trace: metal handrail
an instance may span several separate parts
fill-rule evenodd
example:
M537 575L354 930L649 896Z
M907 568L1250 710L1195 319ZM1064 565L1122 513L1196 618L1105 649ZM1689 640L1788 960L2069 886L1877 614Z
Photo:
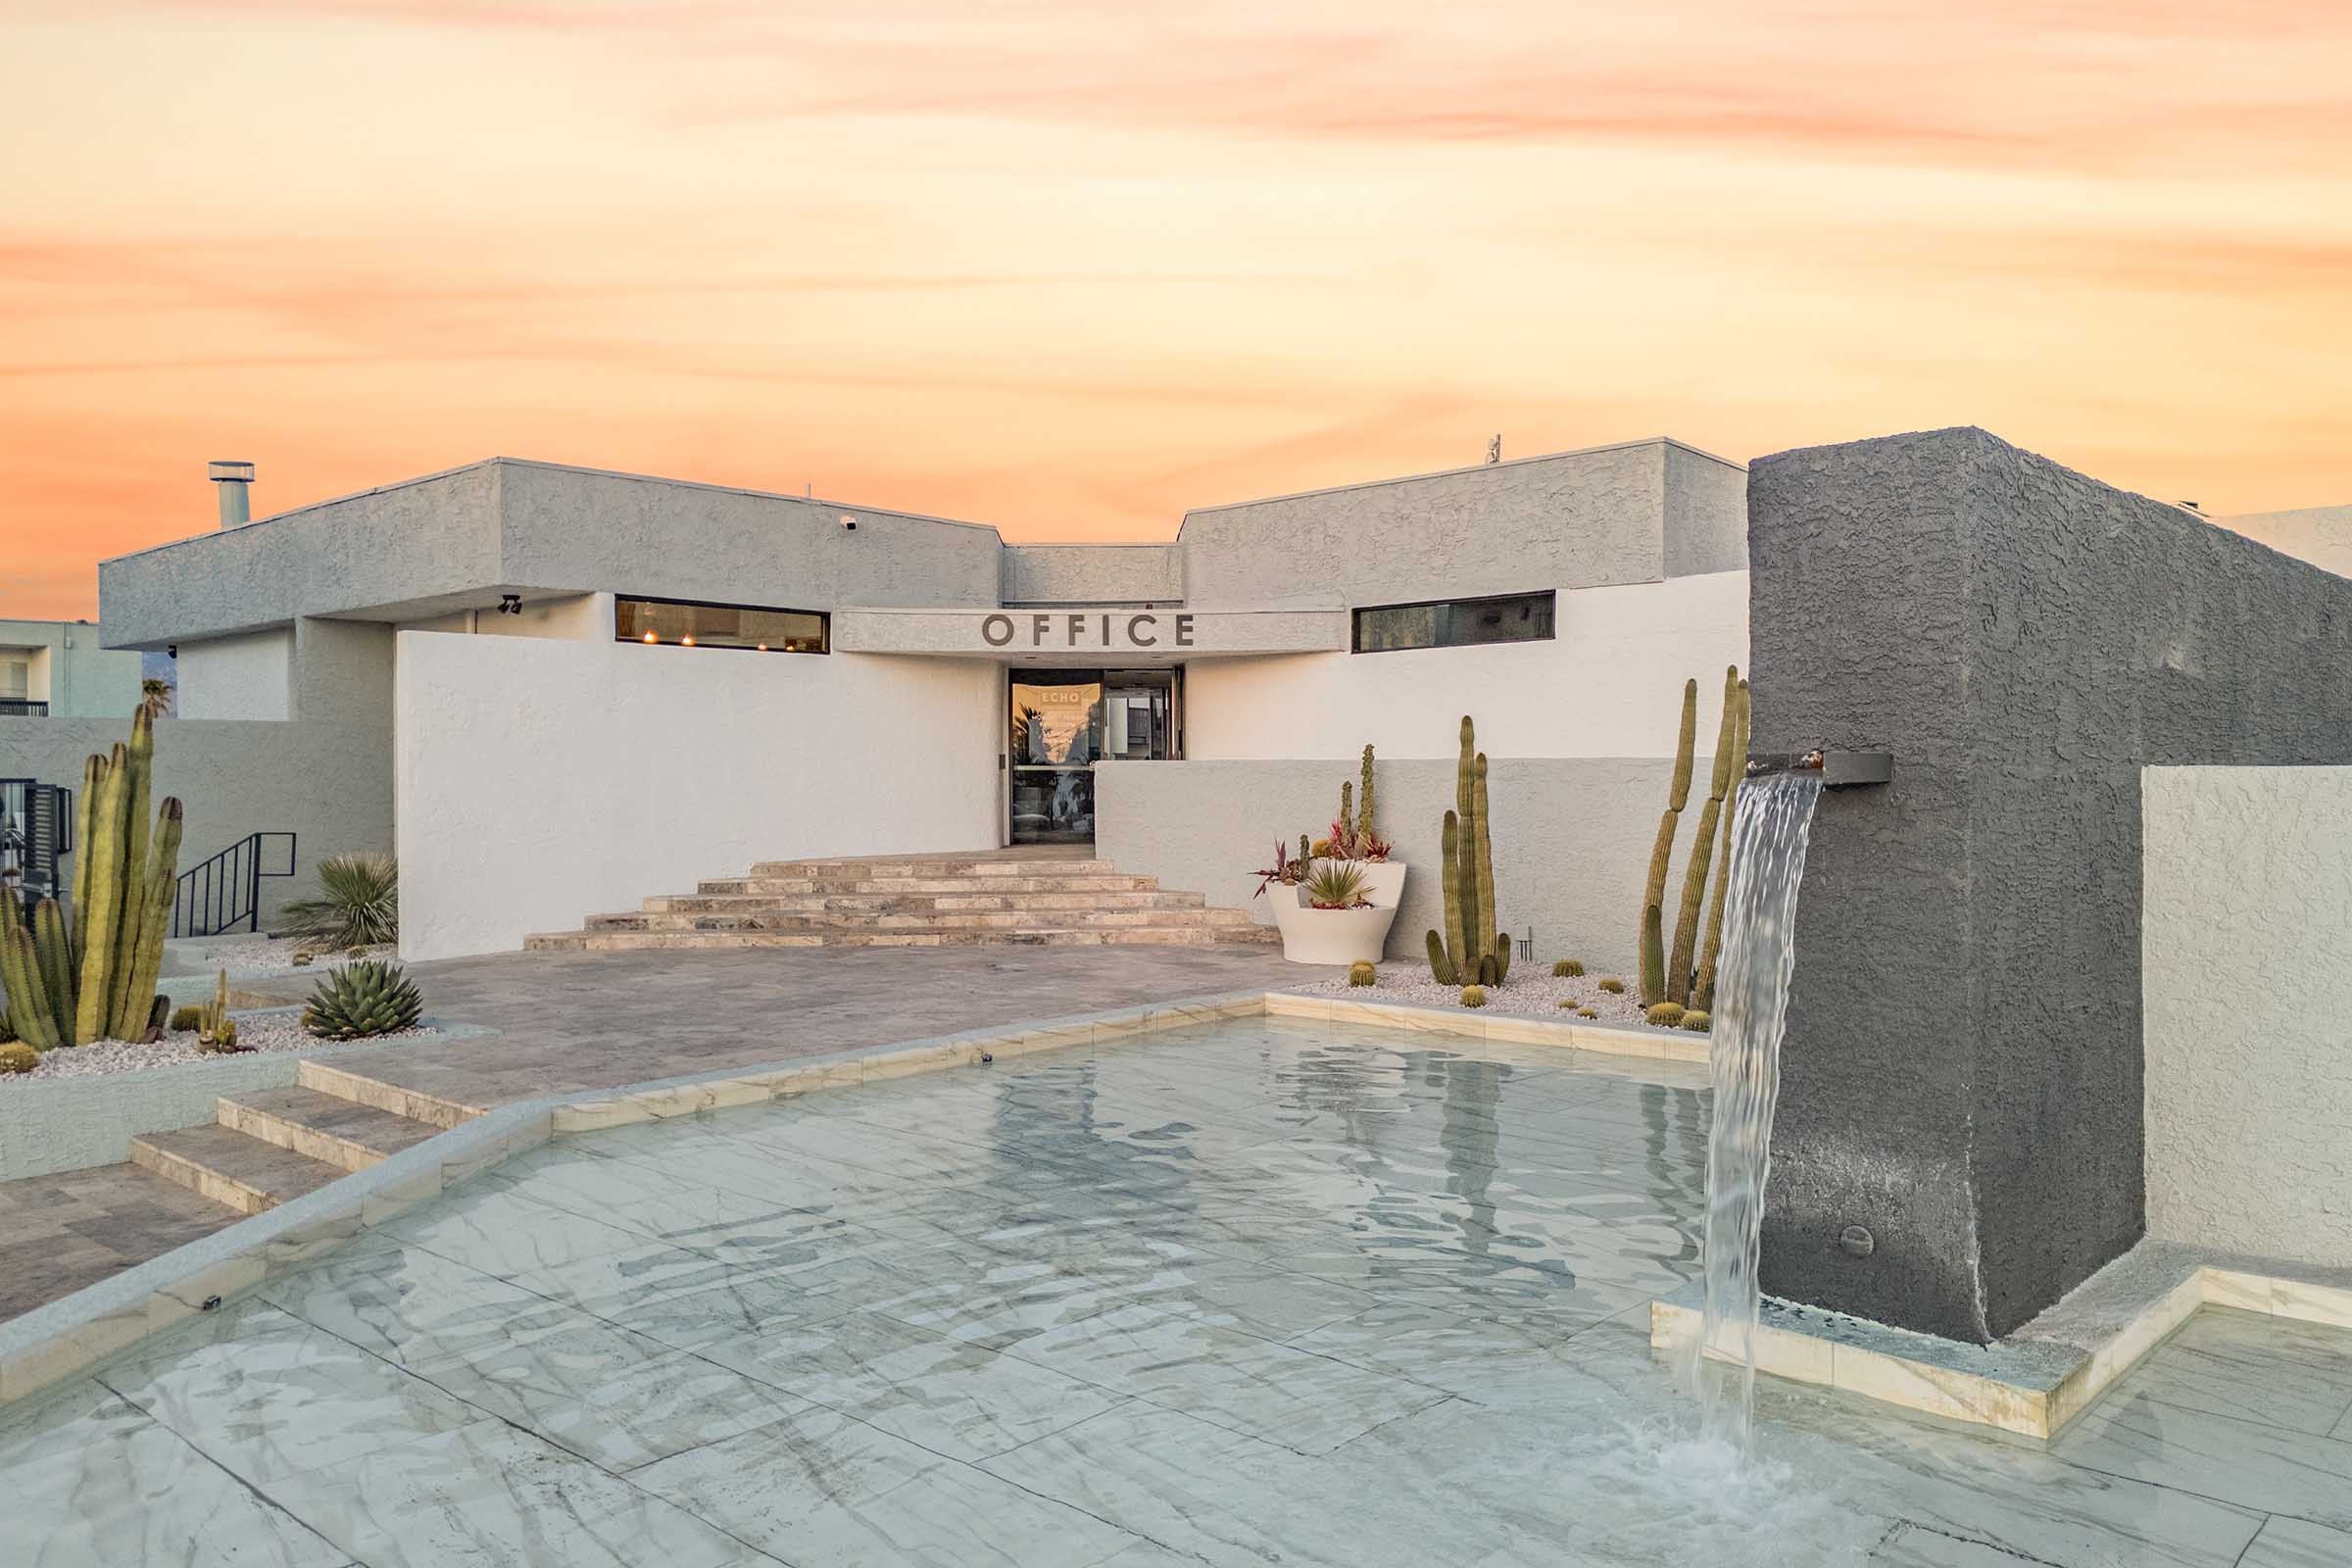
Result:
M172 926L172 938L218 935L242 923L247 931L257 933L261 877L288 877L294 873L297 838L293 831L254 833L178 877ZM265 853L277 847L275 841L283 841L284 870L270 869L264 864Z

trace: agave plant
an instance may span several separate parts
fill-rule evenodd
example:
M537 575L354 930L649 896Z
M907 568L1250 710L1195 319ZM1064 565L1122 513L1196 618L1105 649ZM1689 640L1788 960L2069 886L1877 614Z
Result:
M1310 906L1321 909L1351 909L1367 906L1370 901L1365 895L1366 875L1360 866L1345 860L1324 860L1316 863L1303 882L1302 892Z
M318 864L319 897L292 902L285 906L275 925L284 934L303 939L327 942L339 948L373 946L395 941L398 936L398 872L395 858L380 854L357 854L325 858Z
M303 1027L314 1037L346 1041L394 1032L415 1025L421 1011L420 993L399 965L375 960L362 960L332 971L318 984L302 1014Z

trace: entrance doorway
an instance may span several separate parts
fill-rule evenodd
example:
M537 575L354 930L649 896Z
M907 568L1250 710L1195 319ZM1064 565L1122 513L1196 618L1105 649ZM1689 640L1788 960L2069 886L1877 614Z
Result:
M1094 765L1100 760L1172 760L1181 757L1181 667L1136 670L1067 669L1013 669L1008 682L1009 837L1012 844L1086 844L1095 838Z

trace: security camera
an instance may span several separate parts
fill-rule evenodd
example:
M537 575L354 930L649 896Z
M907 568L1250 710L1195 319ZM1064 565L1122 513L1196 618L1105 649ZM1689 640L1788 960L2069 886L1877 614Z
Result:
M519 594L502 594L497 610L500 614L519 614L522 607Z
M846 531L856 531L859 525L855 515L843 514L839 518L840 525Z

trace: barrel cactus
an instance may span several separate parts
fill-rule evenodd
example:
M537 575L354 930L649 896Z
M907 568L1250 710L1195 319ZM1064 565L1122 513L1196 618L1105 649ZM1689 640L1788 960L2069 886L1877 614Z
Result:
M1679 1023L1688 1011L1680 1003L1664 1002L1648 1006L1644 1012L1644 1021L1654 1026L1672 1027Z
M38 1065L39 1059L38 1053L30 1046L20 1042L14 1042L0 1046L0 1073L16 1074L32 1072Z
M183 1005L174 1009L169 1018L169 1028L174 1032L187 1032L196 1030L203 1021L204 1009L195 1005Z
M330 972L319 980L302 1014L303 1027L315 1037L331 1040L346 1040L377 1036L414 1026L421 1012L421 994L397 963L364 959Z
M1376 985L1377 973L1375 964L1368 960L1357 960L1350 965L1348 976L1348 982L1350 987L1370 987Z
M1556 977L1582 977L1586 972L1585 966L1581 961L1570 958L1556 960L1552 968L1552 974Z
M1476 1008L1486 1006L1487 999L1484 987L1477 985L1469 985L1462 988L1460 999L1461 1005L1470 1008Z
M1603 978L1597 982L1597 990L1613 995L1623 995L1626 989L1625 983L1621 979L1611 978Z
M1577 1016L1589 1019L1597 1019L1599 1015L1598 1010L1589 1006L1577 1008Z
M1711 1017L1707 1010L1693 1008L1685 1012L1680 1021L1679 1027L1685 1030L1703 1033L1708 1032L1711 1026Z

